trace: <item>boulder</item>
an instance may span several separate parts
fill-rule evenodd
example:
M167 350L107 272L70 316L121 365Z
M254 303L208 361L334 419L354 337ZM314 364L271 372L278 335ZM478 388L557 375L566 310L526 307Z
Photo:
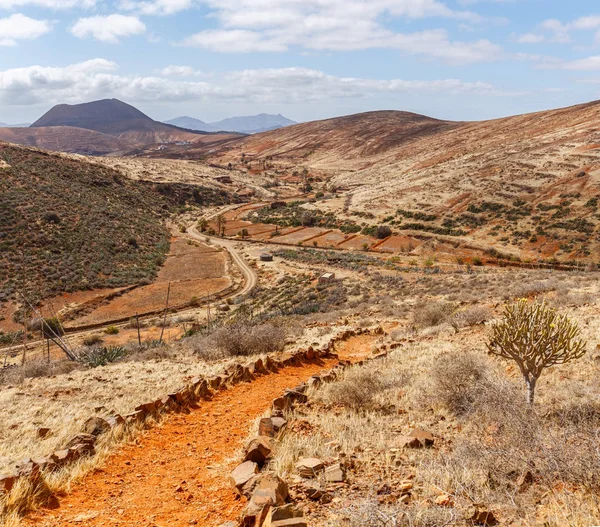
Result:
M324 463L320 459L316 458L305 458L298 461L295 466L299 474L304 478L312 478L324 470Z
M250 440L246 446L244 461L249 461L254 462L261 466L265 463L272 453L272 447L268 439L265 437L258 436Z
M241 493L243 487L259 472L259 468L256 462L250 461L246 461L236 467L231 474L230 479L232 485L236 488L239 493Z
M419 440L419 441L423 447L430 447L434 445L435 437L431 433L423 429L419 428L414 428L408 435Z
M332 483L342 483L345 479L345 474L342 466L339 462L326 468L324 472L324 476L326 481Z
M106 420L99 417L90 417L84 424L82 431L86 434L92 435L96 437L110 430L110 424Z
M275 416L268 418L262 418L259 422L259 435L267 437L275 437L284 429L288 422L282 417Z
M74 437L65 445L65 449L69 449L74 446L81 444L94 445L97 439L94 435L86 433L82 433Z

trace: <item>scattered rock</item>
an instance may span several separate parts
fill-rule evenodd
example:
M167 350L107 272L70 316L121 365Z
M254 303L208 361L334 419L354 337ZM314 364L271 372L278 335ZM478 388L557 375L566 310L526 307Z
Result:
M283 417L275 416L274 417L266 418L261 419L259 423L259 435L267 437L275 437L284 429L287 424L287 421Z
M306 522L303 518L303 513L298 507L292 504L288 504L280 507L275 507L271 510L262 526L263 527L298 527L307 526Z
M102 434L109 431L111 427L109 423L105 420L101 418L97 417L92 417L86 421L84 425L82 430L85 434L89 434L97 437Z
M245 449L246 453L243 461L251 461L257 463L261 467L272 454L272 446L266 437L259 437L254 438L249 441Z
M46 438L50 432L51 431L50 428L48 428L42 427L37 430L37 436L42 439Z
M327 493L318 483L314 482L308 483L308 482L303 485L303 489L305 494L307 498L315 501L323 499L321 498Z
M451 507L455 504L454 503L453 497L447 494L443 494L436 497L435 502L436 505L444 507Z
M259 469L257 463L250 461L245 461L245 462L236 467L231 474L230 479L233 486L241 493L241 490L244 486L247 483L258 473Z
M281 520L263 524L263 527L308 527L307 521L302 518L291 518L289 519Z
M82 433L74 437L66 444L65 449L70 449L70 448L80 444L93 445L95 444L97 438L93 435L88 433Z
M316 458L305 458L298 461L295 466L301 476L305 478L312 478L324 470L324 463L320 459Z
M492 512L488 510L484 509L477 509L469 519L474 525L483 525L487 527L493 527L499 523Z

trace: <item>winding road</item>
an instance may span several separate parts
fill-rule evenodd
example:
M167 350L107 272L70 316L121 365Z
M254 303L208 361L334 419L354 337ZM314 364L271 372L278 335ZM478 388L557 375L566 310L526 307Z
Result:
M224 238L212 237L207 236L198 232L196 225L188 227L187 232L193 239L204 242L208 237L212 244L225 248L231 256L233 261L241 270L244 277L244 285L241 290L237 291L231 298L242 296L250 292L258 284L258 277L256 273L248 264L244 259L237 251L235 247L239 242L236 240L232 240Z

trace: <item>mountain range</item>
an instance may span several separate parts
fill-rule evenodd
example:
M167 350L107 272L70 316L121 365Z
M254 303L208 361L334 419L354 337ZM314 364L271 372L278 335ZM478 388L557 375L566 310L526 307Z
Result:
M1 122L0 123L0 128L24 128L28 127L32 124L30 123L23 123L9 124Z
M208 123L198 119L186 116L175 118L164 123L191 130L209 132L217 132L222 131L235 132L247 134L254 134L283 128L297 123L279 114L276 115L263 113L255 116L246 116L227 118L219 121Z
M170 144L189 144L197 142L211 143L240 136L235 134L216 134L186 129L156 121L132 106L116 99L107 99L74 105L61 104L53 107L28 128L0 128L0 140L30 146L65 152L95 155L103 155L119 153L124 154L157 145Z

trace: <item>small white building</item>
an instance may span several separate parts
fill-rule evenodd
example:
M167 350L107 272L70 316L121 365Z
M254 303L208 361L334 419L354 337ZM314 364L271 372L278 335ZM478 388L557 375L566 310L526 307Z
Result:
M335 279L335 273L329 272L324 274L319 277L318 282L320 284L326 284L331 283L336 280Z

